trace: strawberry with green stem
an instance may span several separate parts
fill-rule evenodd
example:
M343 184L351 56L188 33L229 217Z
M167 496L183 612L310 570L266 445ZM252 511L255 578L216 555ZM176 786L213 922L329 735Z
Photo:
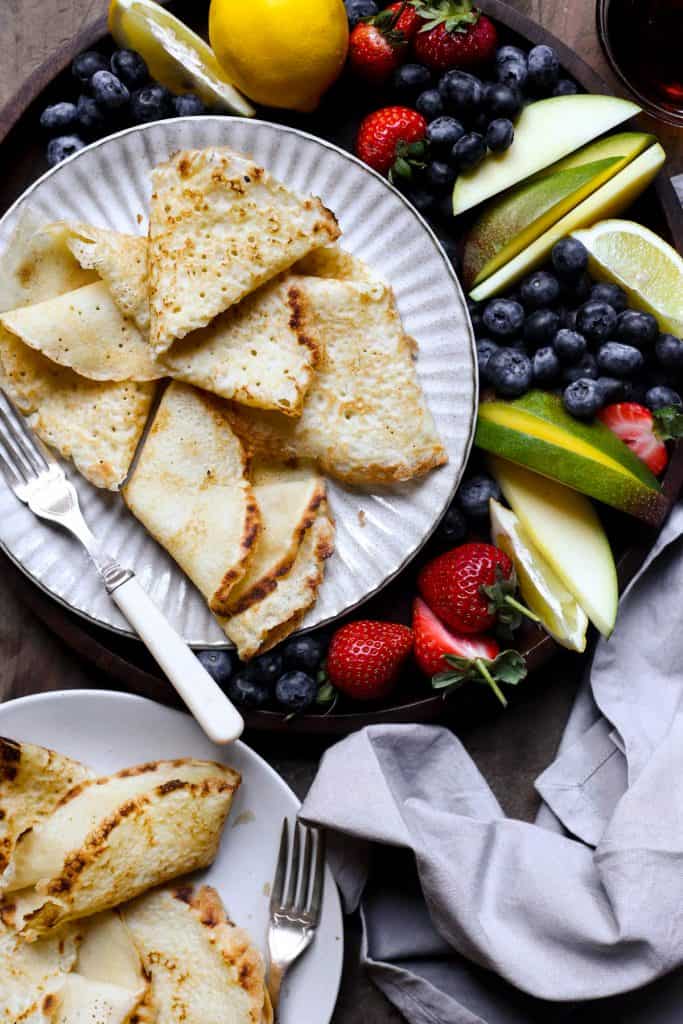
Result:
M417 30L419 17L408 2L404 0L358 23L352 31L349 40L348 58L351 69L357 76L375 85L380 85L387 81L391 74L401 64L411 37Z
M358 157L378 172L388 175L391 181L395 177L410 179L415 169L422 168L427 154L425 138L427 123L423 116L408 107L392 106L372 112L363 119L356 140L355 151Z
M498 44L497 31L492 21L484 15L468 0L411 0L412 5L425 23L414 39L413 48L418 60L434 70L443 71L453 69L474 70L492 61Z

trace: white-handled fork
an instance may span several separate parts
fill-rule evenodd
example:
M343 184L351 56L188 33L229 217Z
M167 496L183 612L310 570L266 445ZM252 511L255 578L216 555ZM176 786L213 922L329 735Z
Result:
M215 743L223 744L238 739L244 728L243 718L201 664L183 639L174 630L137 580L132 570L123 567L107 553L87 525L81 512L76 491L54 458L35 436L8 398L0 391L0 469L13 493L38 517L60 525L78 539L87 551L107 591L158 663L207 736Z

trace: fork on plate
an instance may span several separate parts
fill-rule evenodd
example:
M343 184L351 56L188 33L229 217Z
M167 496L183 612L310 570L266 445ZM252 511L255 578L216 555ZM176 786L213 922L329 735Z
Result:
M36 516L59 525L79 540L88 553L108 593L153 656L208 737L215 743L226 743L238 738L245 726L239 713L201 664L185 642L172 627L137 580L133 571L123 567L109 555L87 526L80 509L77 494L61 466L32 432L23 418L4 393L0 390L0 469L8 485L18 499L25 503Z
M323 831L298 822L294 824L291 848L289 840L289 823L286 817L283 821L279 851L270 899L270 921L267 940L269 957L268 990L277 1022L282 979L287 971L313 941L320 920L325 880L325 835Z

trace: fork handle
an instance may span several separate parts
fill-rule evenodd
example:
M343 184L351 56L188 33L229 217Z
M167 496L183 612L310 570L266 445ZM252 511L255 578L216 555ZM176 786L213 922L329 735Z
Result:
M267 979L266 978L268 993L272 1005L273 1013L273 1024L278 1024L280 1017L279 1011L280 991L283 977L289 965L275 962L271 959L268 966Z
M112 598L164 672L205 733L214 743L224 744L238 739L244 728L244 722L238 711L201 664L187 644L173 628L134 576L111 591Z

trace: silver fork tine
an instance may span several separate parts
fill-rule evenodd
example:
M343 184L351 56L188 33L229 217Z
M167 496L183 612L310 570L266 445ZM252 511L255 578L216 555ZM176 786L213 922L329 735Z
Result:
M289 879L284 906L290 908L295 907L299 870L300 848L300 833L298 824L295 824L293 832L292 850L291 854Z
M308 911L313 921L314 925L318 925L322 904L324 887L325 869L325 834L323 830L315 829L317 835L317 839L314 870L313 887L310 905Z
M4 403L0 403L0 414L5 421L10 432L36 472L42 471L49 468L48 460L29 430L23 417L19 415L13 405L6 398Z
M311 870L313 847L313 841L312 830L307 826L300 825L299 827L303 829L304 839L304 848L302 866L300 874L298 896L296 909L301 912L305 912L308 902L310 886Z
M0 437L5 447L7 459L14 464L16 470L24 475L27 482L34 478L38 472L30 459L23 451L16 437L16 433L8 419L5 411L0 403Z
M275 875L272 886L270 904L271 914L281 906L288 858L289 838L289 832L288 819L284 818L282 828Z
M24 486L26 482L25 478L20 476L14 465L13 460L9 459L6 451L2 434L0 434L0 467L10 488L14 490L18 487Z

